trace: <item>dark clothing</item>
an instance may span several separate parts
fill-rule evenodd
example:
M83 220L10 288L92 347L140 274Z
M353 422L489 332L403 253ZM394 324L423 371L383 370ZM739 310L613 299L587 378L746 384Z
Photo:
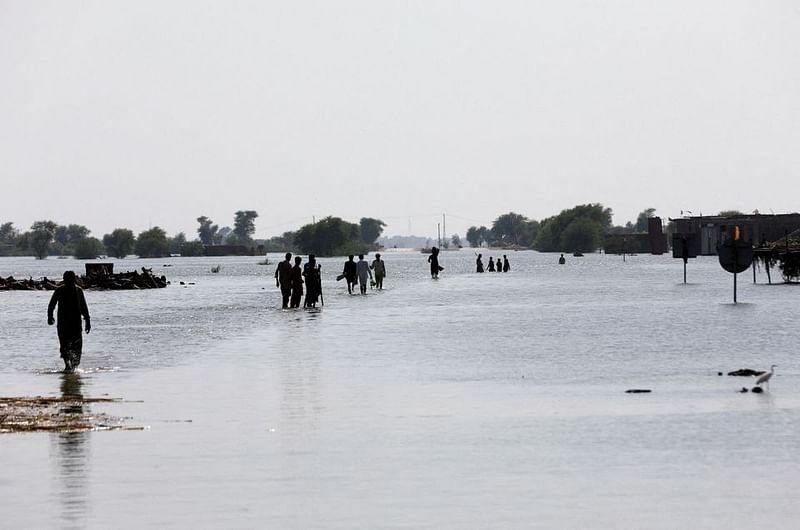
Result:
M357 276L357 267L355 262L349 260L345 262L342 273L345 275L345 278L348 283L355 283Z
M282 308L289 308L289 302L292 290L290 277L292 266L289 261L284 260L279 263L275 272L275 276L280 286L282 297Z
M342 273L344 276L347 284L348 292L352 295L352 289L355 284L357 280L357 264L353 261L349 260L345 262Z
M479 273L483 273L484 271L484 267L481 258L477 258L476 263L476 272Z
M440 270L438 259L438 255L434 253L429 256L428 260L430 264L430 270L432 277L437 277Z
M303 295L303 271L299 265L295 265L291 270L290 274L291 294L291 301L290 308L297 308L300 306L300 302Z
M81 317L85 318L88 330L90 317L82 288L72 285L66 284L59 287L54 291L48 306L48 320L52 319L56 305L58 306L57 317L57 329L60 345L60 356L64 359L68 369L74 368L79 365L82 353L82 335L83 331Z
M305 278L306 287L305 306L314 308L321 294L321 279L320 270L316 265L309 262L305 264L302 274Z
M494 258L490 258L489 263L488 261L488 266L487 270L490 272L495 272L495 265L493 259Z
M505 257L503 261L503 266L502 268L503 272L508 272L510 269L510 264L509 262Z

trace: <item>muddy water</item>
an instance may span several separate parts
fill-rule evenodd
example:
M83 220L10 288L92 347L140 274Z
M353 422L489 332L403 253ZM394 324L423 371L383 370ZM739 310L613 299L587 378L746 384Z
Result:
M3 395L75 395L123 398L123 403L91 404L87 412L108 413L146 431L2 435L0 441L2 527L450 528L749 528L757 524L787 528L798 520L800 387L796 366L798 287L753 285L750 271L740 276L739 305L732 305L732 280L711 258L689 262L689 285L683 285L680 262L667 257L590 255L558 267L557 256L525 252L510 253L511 273L472 275L473 253L466 251L442 254L443 275L437 282L428 278L424 255L387 252L386 291L352 296L335 279L342 260L323 260L325 308L316 312L280 310L271 267L259 266L255 258L136 260L116 262L117 269L151 266L174 282L165 290L133 292L90 292L87 296L94 319L77 382L60 375L55 330L45 325L47 293L1 293L3 335L0 339L0 387ZM0 275L58 276L65 268L82 268L80 261L0 259ZM769 392L759 395L736 392L753 380L717 376L718 371L779 364ZM651 394L624 394L633 387L653 389Z

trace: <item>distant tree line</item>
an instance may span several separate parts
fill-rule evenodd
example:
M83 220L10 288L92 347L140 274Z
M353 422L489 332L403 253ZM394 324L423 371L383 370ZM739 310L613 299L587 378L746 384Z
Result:
M380 219L364 217L357 224L332 216L265 240L254 240L256 210L239 210L234 213L233 228L221 227L207 216L197 217L197 238L189 241L182 231L170 238L162 227L155 226L136 235L128 228L117 228L97 240L88 228L79 224L60 225L50 220L36 221L27 232L19 232L10 221L0 224L0 255L33 255L40 259L53 255L71 255L80 259L92 259L104 255L121 258L134 254L140 257L153 258L179 254L183 256L203 256L208 247L224 245L259 249L268 252L296 252L326 256L366 253L379 248L376 242L387 225ZM645 233L649 217L654 217L655 209L647 208L640 213L635 223L629 222L623 226L612 226L612 210L598 203L591 203L564 210L555 215L537 222L513 211L497 217L491 226L470 226L465 237L470 246L479 247L485 245L512 248L530 248L546 252L590 252L603 247L605 234ZM455 233L450 239L445 239L443 246L461 246L461 238ZM734 214L733 210L719 214Z
M592 252L603 246L605 235L613 233L639 233L647 231L648 219L654 216L656 210L649 207L639 214L635 223L628 222L625 226L612 226L612 210L598 203L590 203L563 210L557 215L538 221L529 219L522 215L512 212L500 216L495 220L490 228L483 226L472 226L467 230L466 238L472 248L485 245L512 248L530 248L544 252Z
M183 231L171 237L158 225L135 235L131 229L117 228L100 239L90 236L91 232L86 226L74 224L62 225L50 220L35 221L28 231L20 232L11 221L0 224L0 255L33 255L40 260L52 255L73 256L79 259L92 259L102 256L109 256L121 259L133 254L140 257L153 258L179 254L183 256L203 256L209 246L227 245L233 247L259 248L267 252L297 251L325 256L353 253L365 253L376 248L375 242L383 232L386 223L378 219L363 217L357 225L335 217L326 217L318 222L306 225L294 232L288 232L267 240L254 240L255 224L258 214L255 210L240 210L234 213L233 228L221 228L206 216L198 217L197 238L189 241Z
M20 232L11 221L0 224L0 256L19 255L32 255L41 260L51 255L65 256L69 255L79 259L93 259L104 255L122 259L131 254L141 257L154 258L178 254L185 256L196 256L205 254L205 245L237 245L250 247L256 244L252 237L255 231L255 223L258 213L252 210L240 210L234 214L234 229L225 228L221 229L206 216L198 217L198 238L189 242L182 231L170 238L162 227L155 226L136 235L128 228L117 228L100 239L90 236L91 232L86 226L75 224L61 225L51 220L35 221L28 231Z

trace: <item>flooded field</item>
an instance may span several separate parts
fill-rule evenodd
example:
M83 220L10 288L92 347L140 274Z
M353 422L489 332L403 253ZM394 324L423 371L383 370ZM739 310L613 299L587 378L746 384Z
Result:
M475 255L467 250L441 254L441 279L430 280L425 256L415 252L386 252L385 291L351 296L336 278L344 259L322 259L324 308L320 311L282 310L273 277L275 265L258 265L259 258L180 258L114 261L117 272L149 266L173 282L163 290L86 292L94 329L85 339L81 371L65 383L55 330L46 323L47 292L1 292L0 397L84 398L82 414L112 417L137 430L0 434L0 496L4 505L3 527L432 528L712 528L793 527L799 518L800 374L796 366L800 286L753 284L751 270L739 276L739 304L732 304L732 278L710 257L690 261L684 286L681 261L665 256L588 255L557 266L558 255L508 251L512 272L473 274ZM83 261L0 257L0 276L58 277L66 268L82 271ZM717 375L742 367L766 369L778 365L767 393L739 393L755 380ZM631 388L651 389L650 394L625 394Z

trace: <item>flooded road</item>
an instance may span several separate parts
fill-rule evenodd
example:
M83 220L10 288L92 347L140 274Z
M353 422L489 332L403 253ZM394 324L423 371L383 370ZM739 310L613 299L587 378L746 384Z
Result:
M712 257L691 260L684 286L681 262L668 257L587 255L557 266L558 255L511 251L511 273L473 274L474 253L464 250L440 255L445 270L438 281L430 280L423 254L386 251L386 291L350 296L336 279L344 259L322 259L325 307L320 311L283 311L273 277L275 265L257 265L258 258L183 258L115 261L116 271L149 266L173 282L166 290L86 293L94 328L85 338L82 372L68 382L61 373L55 330L46 325L47 292L2 292L1 396L81 396L122 398L120 403L91 403L89 412L112 414L145 431L0 434L0 495L7 527L446 528L750 528L757 524L786 529L798 519L800 383L796 366L798 287L752 284L751 270L739 276L739 304L732 305L732 279ZM82 269L82 261L1 258L0 275L59 277L65 268ZM743 367L766 368L778 364L769 392L759 395L737 393L754 380L716 375ZM629 388L653 389L651 394L625 394Z

